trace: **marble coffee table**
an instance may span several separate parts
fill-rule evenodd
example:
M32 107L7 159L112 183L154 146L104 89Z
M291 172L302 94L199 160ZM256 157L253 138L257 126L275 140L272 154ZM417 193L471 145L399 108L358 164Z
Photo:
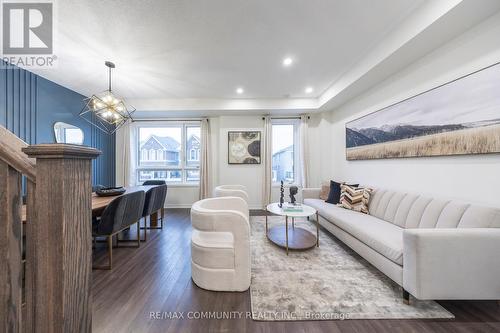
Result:
M268 228L268 219L266 214L266 235L269 240L280 247L285 248L288 256L289 250L304 250L309 249L315 246L319 246L319 219L318 212L313 208L306 205L302 205L303 211L299 212L287 212L280 208L278 203L271 203L266 208L268 212L285 217L285 224ZM316 214L316 235L308 230L300 227L295 227L295 218L307 218L315 214ZM291 228L289 228L289 218L291 218Z

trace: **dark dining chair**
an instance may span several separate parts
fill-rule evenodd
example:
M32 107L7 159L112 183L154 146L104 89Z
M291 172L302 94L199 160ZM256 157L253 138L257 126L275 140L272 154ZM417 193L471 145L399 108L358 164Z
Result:
M167 190L167 185L161 185L150 188L146 193L145 202L142 216L144 219L144 227L140 227L144 230L144 239L141 239L141 241L147 241L147 229L163 229L163 216L161 219L161 223L160 227L152 227L147 225L147 217L149 216L151 222L151 215L156 212L162 209L164 204Z
M95 266L94 269L112 269L112 259L113 237L122 231L128 228L134 224L137 224L137 240L127 240L127 242L136 241L137 243L136 247L140 247L140 220L144 209L145 193L144 191L138 191L122 195L116 198L107 205L102 214L100 219L94 219L92 222L92 234L95 245L97 237L106 237L108 246L108 266ZM117 239L117 248L119 243Z
M143 183L143 186L160 185L166 185L166 181L162 180L148 180Z
M158 202L156 202L157 206L162 205L158 209L152 212L153 213L159 210L160 212L160 227L152 227L150 226L146 228L151 229L163 229L163 221L165 213L164 210L164 203L166 199L167 194L167 190L168 188L165 181L163 180L148 180L143 183L144 186L159 185L165 185L164 192L159 198L157 198Z
M92 191L93 193L96 192L101 189L105 188L105 186L100 184L96 184L98 185L92 185Z

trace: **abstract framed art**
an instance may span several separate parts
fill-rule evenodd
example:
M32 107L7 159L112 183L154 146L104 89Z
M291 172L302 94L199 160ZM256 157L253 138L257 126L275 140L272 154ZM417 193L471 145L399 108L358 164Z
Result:
M350 122L346 123L346 160L357 160L454 155L500 153L500 65L497 63L382 109Z
M261 131L228 131L228 164L261 164Z

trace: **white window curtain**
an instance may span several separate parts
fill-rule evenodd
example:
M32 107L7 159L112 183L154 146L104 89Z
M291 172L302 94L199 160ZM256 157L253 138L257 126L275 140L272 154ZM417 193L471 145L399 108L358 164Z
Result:
M136 128L134 123L128 122L116 131L116 137L117 147L121 148L117 150L117 169L116 171L117 177L116 181L119 186L135 186L136 184L134 169L135 161L136 158L134 153L136 138Z
M303 188L307 188L309 185L309 163L310 159L309 152L309 144L308 139L309 135L308 130L309 115L300 115L300 126L299 130L300 140L300 147L299 145L300 156L299 156L301 176L301 184Z
M266 116L264 119L263 146L262 152L263 176L263 189L262 204L264 209L271 201L272 177L272 125L270 116Z
M211 157L211 153L210 126L209 119L204 118L206 119L202 119L200 133L201 131L201 147L200 170L200 175L199 198L204 199L210 197L211 187L211 176L212 172Z

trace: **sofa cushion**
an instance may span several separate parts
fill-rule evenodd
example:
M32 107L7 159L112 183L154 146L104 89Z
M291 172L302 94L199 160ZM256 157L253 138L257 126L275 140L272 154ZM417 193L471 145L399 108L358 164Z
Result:
M458 200L443 199L428 197L421 195L382 189L376 189L372 193L369 205L369 214L373 216L406 229L419 228L477 228L500 227L500 211L499 207L484 207L471 203L462 202Z
M324 218L337 226L382 255L399 265L403 265L403 242L402 237L404 229L375 217L345 209L331 204L326 203L319 199L305 199L304 204L308 205L318 210L319 214Z
M420 196L412 194L408 194L404 196L404 197L401 201L397 209L396 214L394 218L393 223L398 226L406 229L406 225L409 213L413 206L416 201L419 197Z
M370 199L370 195L373 189L368 188L364 188L354 187L347 185L341 185L341 194L339 206L348 209L366 214L368 214L368 204Z
M442 213L445 208L450 202L449 200L433 199L427 206L420 220L418 228L435 228L438 220Z
M327 203L334 204L338 204L340 200L341 192L341 185L343 184L333 181L334 180L330 181L330 187L328 196L326 200Z
M465 211L460 220L458 224L458 228L486 228L490 227L495 228L500 228L500 209L496 208L485 207L474 205L470 205Z
M332 180L330 182L330 186L328 196L326 200L327 203L333 204L337 204L340 202L341 192L341 185L345 184L344 182L342 183L336 182ZM359 186L359 184L347 184L345 185L351 186L355 188Z
M465 212L470 206L470 204L463 203L456 201L451 201L444 207L440 215L436 224L436 228L457 228L458 224Z
M407 195L406 193L396 193L391 199L389 202L382 218L384 220L392 223L398 225L395 221L398 210L401 205L401 204Z
M383 220L388 206L391 200L396 194L396 192L383 190L376 190L373 194L369 209L371 215L376 217Z

